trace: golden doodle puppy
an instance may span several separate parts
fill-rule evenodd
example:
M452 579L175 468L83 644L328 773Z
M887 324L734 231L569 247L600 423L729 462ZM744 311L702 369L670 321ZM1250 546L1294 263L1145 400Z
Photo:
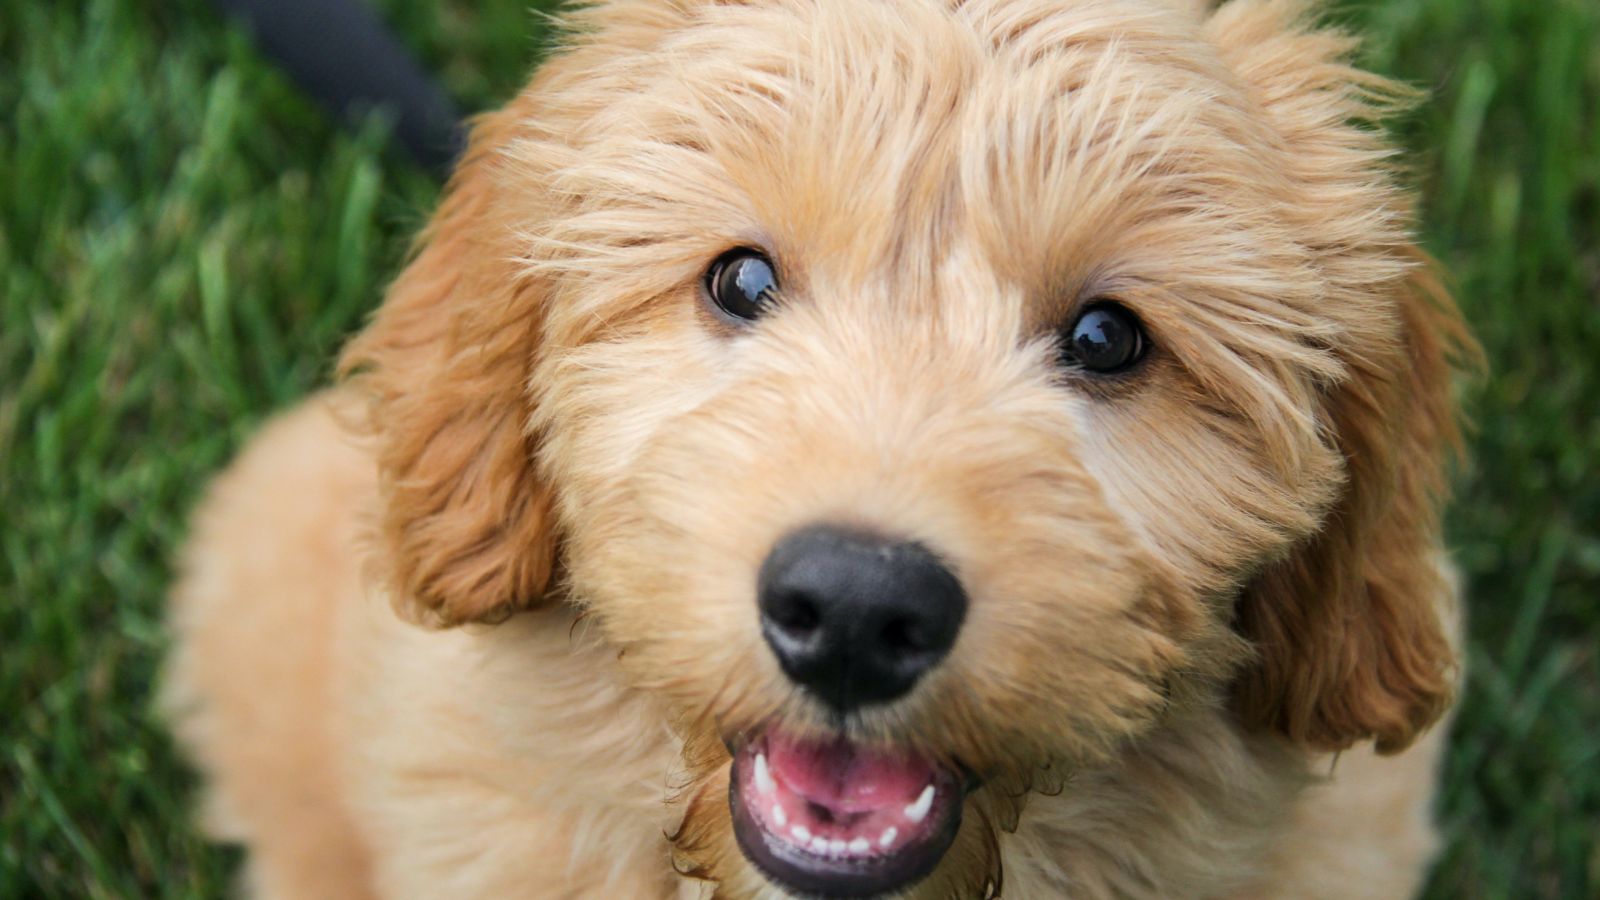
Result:
M672 897L1389 898L1414 893L1435 845L1428 811L1444 713L1456 681L1456 600L1437 515L1452 439L1451 368L1468 340L1413 240L1411 204L1377 121L1406 99L1397 87L1346 63L1353 42L1284 0L712 0L610 0L567 13L563 48L508 107L485 117L413 259L343 359L341 385L271 424L217 484L198 516L174 598L166 709L209 782L205 818L215 835L248 845L247 887L264 898Z

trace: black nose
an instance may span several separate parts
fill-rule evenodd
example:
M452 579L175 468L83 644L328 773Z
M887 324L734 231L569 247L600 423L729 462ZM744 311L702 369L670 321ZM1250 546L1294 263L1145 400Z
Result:
M842 712L899 698L946 655L954 643L966 610L966 597L959 581L934 553L917 543L891 541L834 527L814 526L789 534L776 544L761 567L758 589L763 633L787 676L834 709Z

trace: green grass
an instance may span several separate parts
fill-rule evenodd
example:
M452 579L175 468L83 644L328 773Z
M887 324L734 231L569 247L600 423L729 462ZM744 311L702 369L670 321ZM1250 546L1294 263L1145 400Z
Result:
M262 419L326 379L330 355L373 303L437 190L416 168L386 150L378 127L354 136L335 130L199 0L91 0L0 6L0 613L0 897L215 897L226 890L236 858L197 839L187 822L193 784L149 710L151 682L163 648L161 605L172 553L199 488ZM1600 7L1591 0L1371 0L1341 7L1340 17L1371 36L1366 62L1433 91L1434 101L1399 127L1426 197L1427 243L1457 275L1461 303L1488 351L1492 373L1468 398L1478 428L1451 521L1452 540L1471 583L1470 676L1440 803L1449 843L1430 889L1430 897L1600 897L1600 365ZM540 28L524 0L387 0L385 11L470 108L503 99L522 79Z

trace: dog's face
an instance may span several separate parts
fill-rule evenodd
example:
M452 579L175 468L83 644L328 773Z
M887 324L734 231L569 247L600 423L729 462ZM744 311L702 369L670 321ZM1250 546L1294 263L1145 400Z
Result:
M1215 14L1149 1L680 2L604 4L580 15L577 36L522 97L483 125L426 246L349 358L373 389L389 492L388 531L398 592L407 609L439 624L493 617L557 592L589 612L633 684L661 696L685 745L683 861L742 896L770 884L817 895L862 896L923 884L931 897L979 892L995 876L997 831L1021 815L1027 791L1114 758L1174 716L1228 704L1243 723L1319 748L1371 737L1394 750L1439 713L1450 660L1434 617L1437 463L1449 431L1444 345L1449 305L1419 289L1403 200L1390 184L1370 121L1379 83L1337 63L1344 41L1296 25L1283 3L1236 3Z

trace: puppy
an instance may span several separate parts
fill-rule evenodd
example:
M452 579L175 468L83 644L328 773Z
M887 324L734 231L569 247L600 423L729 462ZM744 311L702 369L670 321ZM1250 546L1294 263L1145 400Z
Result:
M1415 892L1435 844L1427 812L1440 738L1417 739L1447 711L1456 677L1454 592L1437 516L1452 429L1451 365L1466 337L1413 240L1411 206L1377 121L1405 99L1399 88L1343 62L1353 44L1284 0L883 0L611 0L568 13L563 48L507 108L485 117L413 259L342 359L342 383L267 427L200 508L174 596L166 703L179 737L210 782L205 817L215 836L247 844L249 892L264 898L669 897L1404 897Z

